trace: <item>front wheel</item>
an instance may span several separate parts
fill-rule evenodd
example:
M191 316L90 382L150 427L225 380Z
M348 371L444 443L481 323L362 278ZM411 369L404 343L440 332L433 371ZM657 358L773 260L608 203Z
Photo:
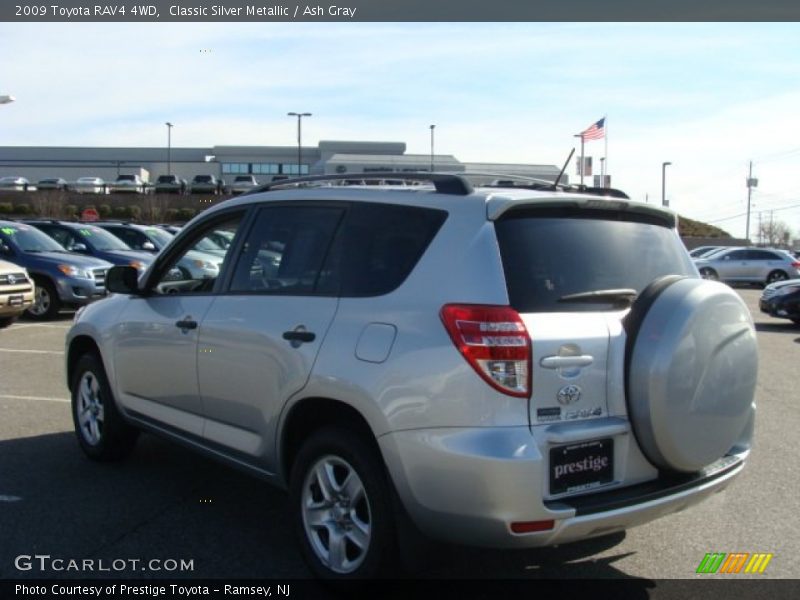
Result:
M117 409L104 368L99 358L94 354L85 354L79 359L72 376L72 396L71 400L73 421L79 444L86 455L93 460L102 461L110 461L122 459L132 450L139 432L126 422Z
M376 577L388 569L395 549L394 522L388 478L378 452L358 433L342 427L329 427L314 433L303 445L292 468L290 483L290 498L293 514L295 531L305 559L312 571L320 578L338 580Z
M30 317L37 320L48 320L56 317L61 307L61 302L55 287L48 279L44 279L39 277L34 278L35 288L34 303L27 309L26 314Z

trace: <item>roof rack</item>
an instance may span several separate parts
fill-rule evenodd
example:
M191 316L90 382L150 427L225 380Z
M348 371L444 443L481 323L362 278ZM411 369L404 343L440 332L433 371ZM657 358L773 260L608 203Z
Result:
M307 184L330 182L340 182L339 185L347 185L347 182L360 181L403 181L428 182L432 183L437 193L464 196L472 193L473 189L470 183L465 179L458 175L438 173L416 172L373 172L371 173L345 174L337 174L310 176L276 181L260 186L241 195L247 195L292 186L300 186Z

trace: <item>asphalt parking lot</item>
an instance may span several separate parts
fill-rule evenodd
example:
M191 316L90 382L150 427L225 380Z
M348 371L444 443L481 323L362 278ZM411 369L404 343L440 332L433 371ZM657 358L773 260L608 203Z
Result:
M17 556L43 554L66 559L124 559L192 561L191 571L124 570L115 575L133 577L300 578L309 576L294 543L286 517L286 496L268 485L152 436L143 435L133 455L122 464L93 464L81 454L73 434L63 364L63 340L72 318L67 315L46 324L22 320L0 333L0 578L87 576L77 573L17 569ZM726 491L689 510L615 536L556 548L509 552L450 548L419 575L424 577L549 578L692 578L706 552L766 552L775 554L762 578L800 578L800 516L798 509L800 446L796 432L800 430L798 359L800 352L800 328L757 312L758 289L738 289L750 307L757 325L760 357L756 443L746 470Z

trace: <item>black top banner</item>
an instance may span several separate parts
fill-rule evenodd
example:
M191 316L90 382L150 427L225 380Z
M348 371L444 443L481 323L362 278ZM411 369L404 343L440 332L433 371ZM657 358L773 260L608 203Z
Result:
M793 0L679 0L662 1L652 0L328 0L316 2L237 0L154 0L128 1L46 0L42 1L13 0L0 3L0 21L7 22L412 22L554 22L633 22L650 21L697 22L800 21L800 3Z

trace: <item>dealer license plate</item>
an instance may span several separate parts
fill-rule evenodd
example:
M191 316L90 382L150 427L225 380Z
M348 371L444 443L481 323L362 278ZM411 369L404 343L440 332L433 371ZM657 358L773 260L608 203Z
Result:
M604 439L559 446L550 449L550 495L588 490L613 482L613 439Z

